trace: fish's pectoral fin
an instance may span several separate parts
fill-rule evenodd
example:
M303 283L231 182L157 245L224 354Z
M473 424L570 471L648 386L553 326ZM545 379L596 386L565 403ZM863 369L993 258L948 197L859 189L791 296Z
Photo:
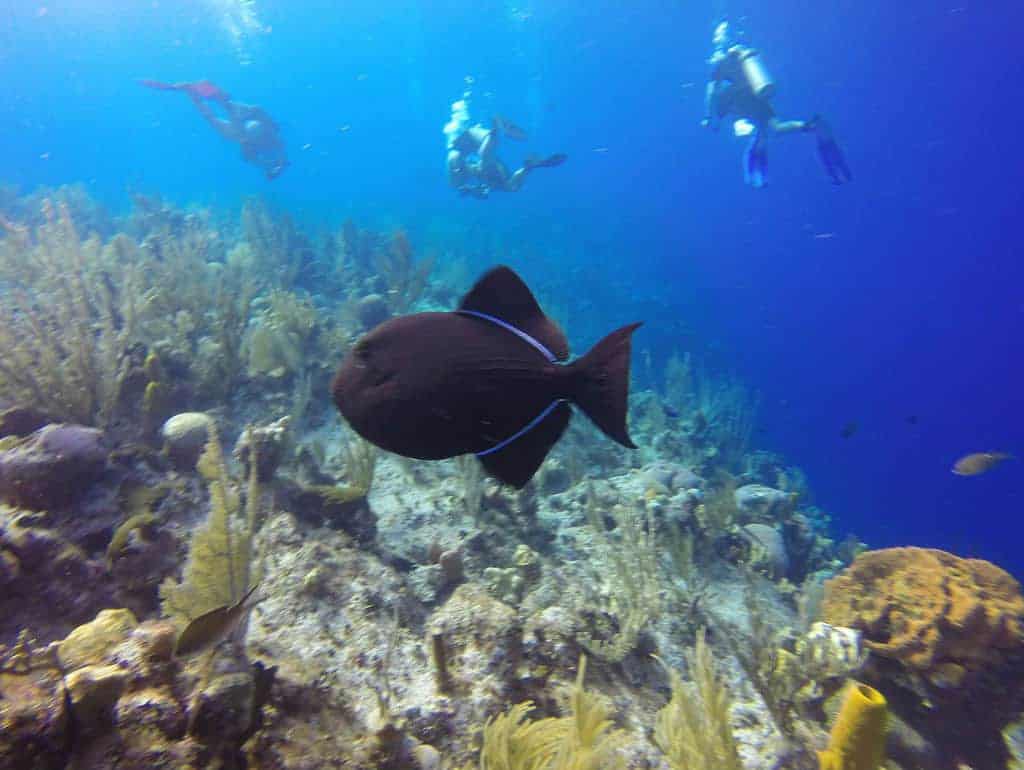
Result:
M572 414L572 409L566 402L559 402L542 421L498 451L483 456L479 458L486 471L495 478L518 489L526 485L540 467L551 448L561 437L568 425Z
M569 353L569 346L566 336L556 323L546 316L527 285L513 270L506 266L498 266L485 273L464 297L458 309L477 312L492 316L511 325L542 343L560 361L567 360Z

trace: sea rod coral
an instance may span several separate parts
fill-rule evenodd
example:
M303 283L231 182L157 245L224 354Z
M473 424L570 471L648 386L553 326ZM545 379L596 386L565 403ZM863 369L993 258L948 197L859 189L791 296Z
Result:
M0 305L0 395L22 404L35 406L54 418L90 425L105 426L112 416L129 365L128 352L137 319L138 274L128 265L117 265L125 240L115 238L105 246L95 236L83 241L76 230L67 206L43 202L45 222L33 231L5 222L6 237L0 240L0 278L10 286ZM112 276L121 275L117 284Z

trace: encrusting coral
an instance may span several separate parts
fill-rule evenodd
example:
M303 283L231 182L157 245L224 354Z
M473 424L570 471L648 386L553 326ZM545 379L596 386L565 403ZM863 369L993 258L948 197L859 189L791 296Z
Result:
M53 509L71 505L80 500L102 476L108 464L108 451L98 430L77 425L49 424L24 439L8 439L12 445L0 450L0 498L15 505L38 510Z
M829 623L863 630L866 645L873 653L900 661L904 666L930 680L946 682L955 671L958 677L1000 664L1009 652L1024 649L1024 596L1019 583L1005 571L986 561L961 558L939 550L909 547L869 551L859 555L843 573L827 582L821 610L823 618Z
M936 753L954 757L977 770L1004 770L1009 755L1000 733L1010 716L1024 710L1024 600L1019 583L1002 569L982 560L961 558L942 551L919 548L894 548L861 553L843 573L827 582L821 609L824 620L863 630L865 647L872 653L860 677L887 695L893 714L928 736L937 748Z

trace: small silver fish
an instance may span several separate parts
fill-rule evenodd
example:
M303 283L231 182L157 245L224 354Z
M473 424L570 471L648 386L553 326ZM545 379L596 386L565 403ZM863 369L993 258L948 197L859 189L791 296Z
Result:
M1000 452L980 452L966 455L957 460L951 469L953 474L963 476L973 476L982 474L990 470L1005 460L1013 458L1011 454Z
M215 647L231 635L256 602L248 602L259 585L252 587L236 604L217 608L192 619L179 636L175 648L175 656L189 656L208 648Z

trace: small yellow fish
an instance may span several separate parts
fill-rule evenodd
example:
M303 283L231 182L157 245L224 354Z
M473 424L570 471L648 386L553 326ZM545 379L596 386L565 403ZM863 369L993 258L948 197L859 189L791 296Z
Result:
M957 460L953 466L952 471L955 475L968 476L979 475L988 471L1005 460L1011 459L1012 455L1001 452L982 452L969 454Z
M201 615L189 622L178 638L175 648L175 656L188 656L217 645L230 636L255 603L248 603L259 584L252 587L236 604L217 608Z

